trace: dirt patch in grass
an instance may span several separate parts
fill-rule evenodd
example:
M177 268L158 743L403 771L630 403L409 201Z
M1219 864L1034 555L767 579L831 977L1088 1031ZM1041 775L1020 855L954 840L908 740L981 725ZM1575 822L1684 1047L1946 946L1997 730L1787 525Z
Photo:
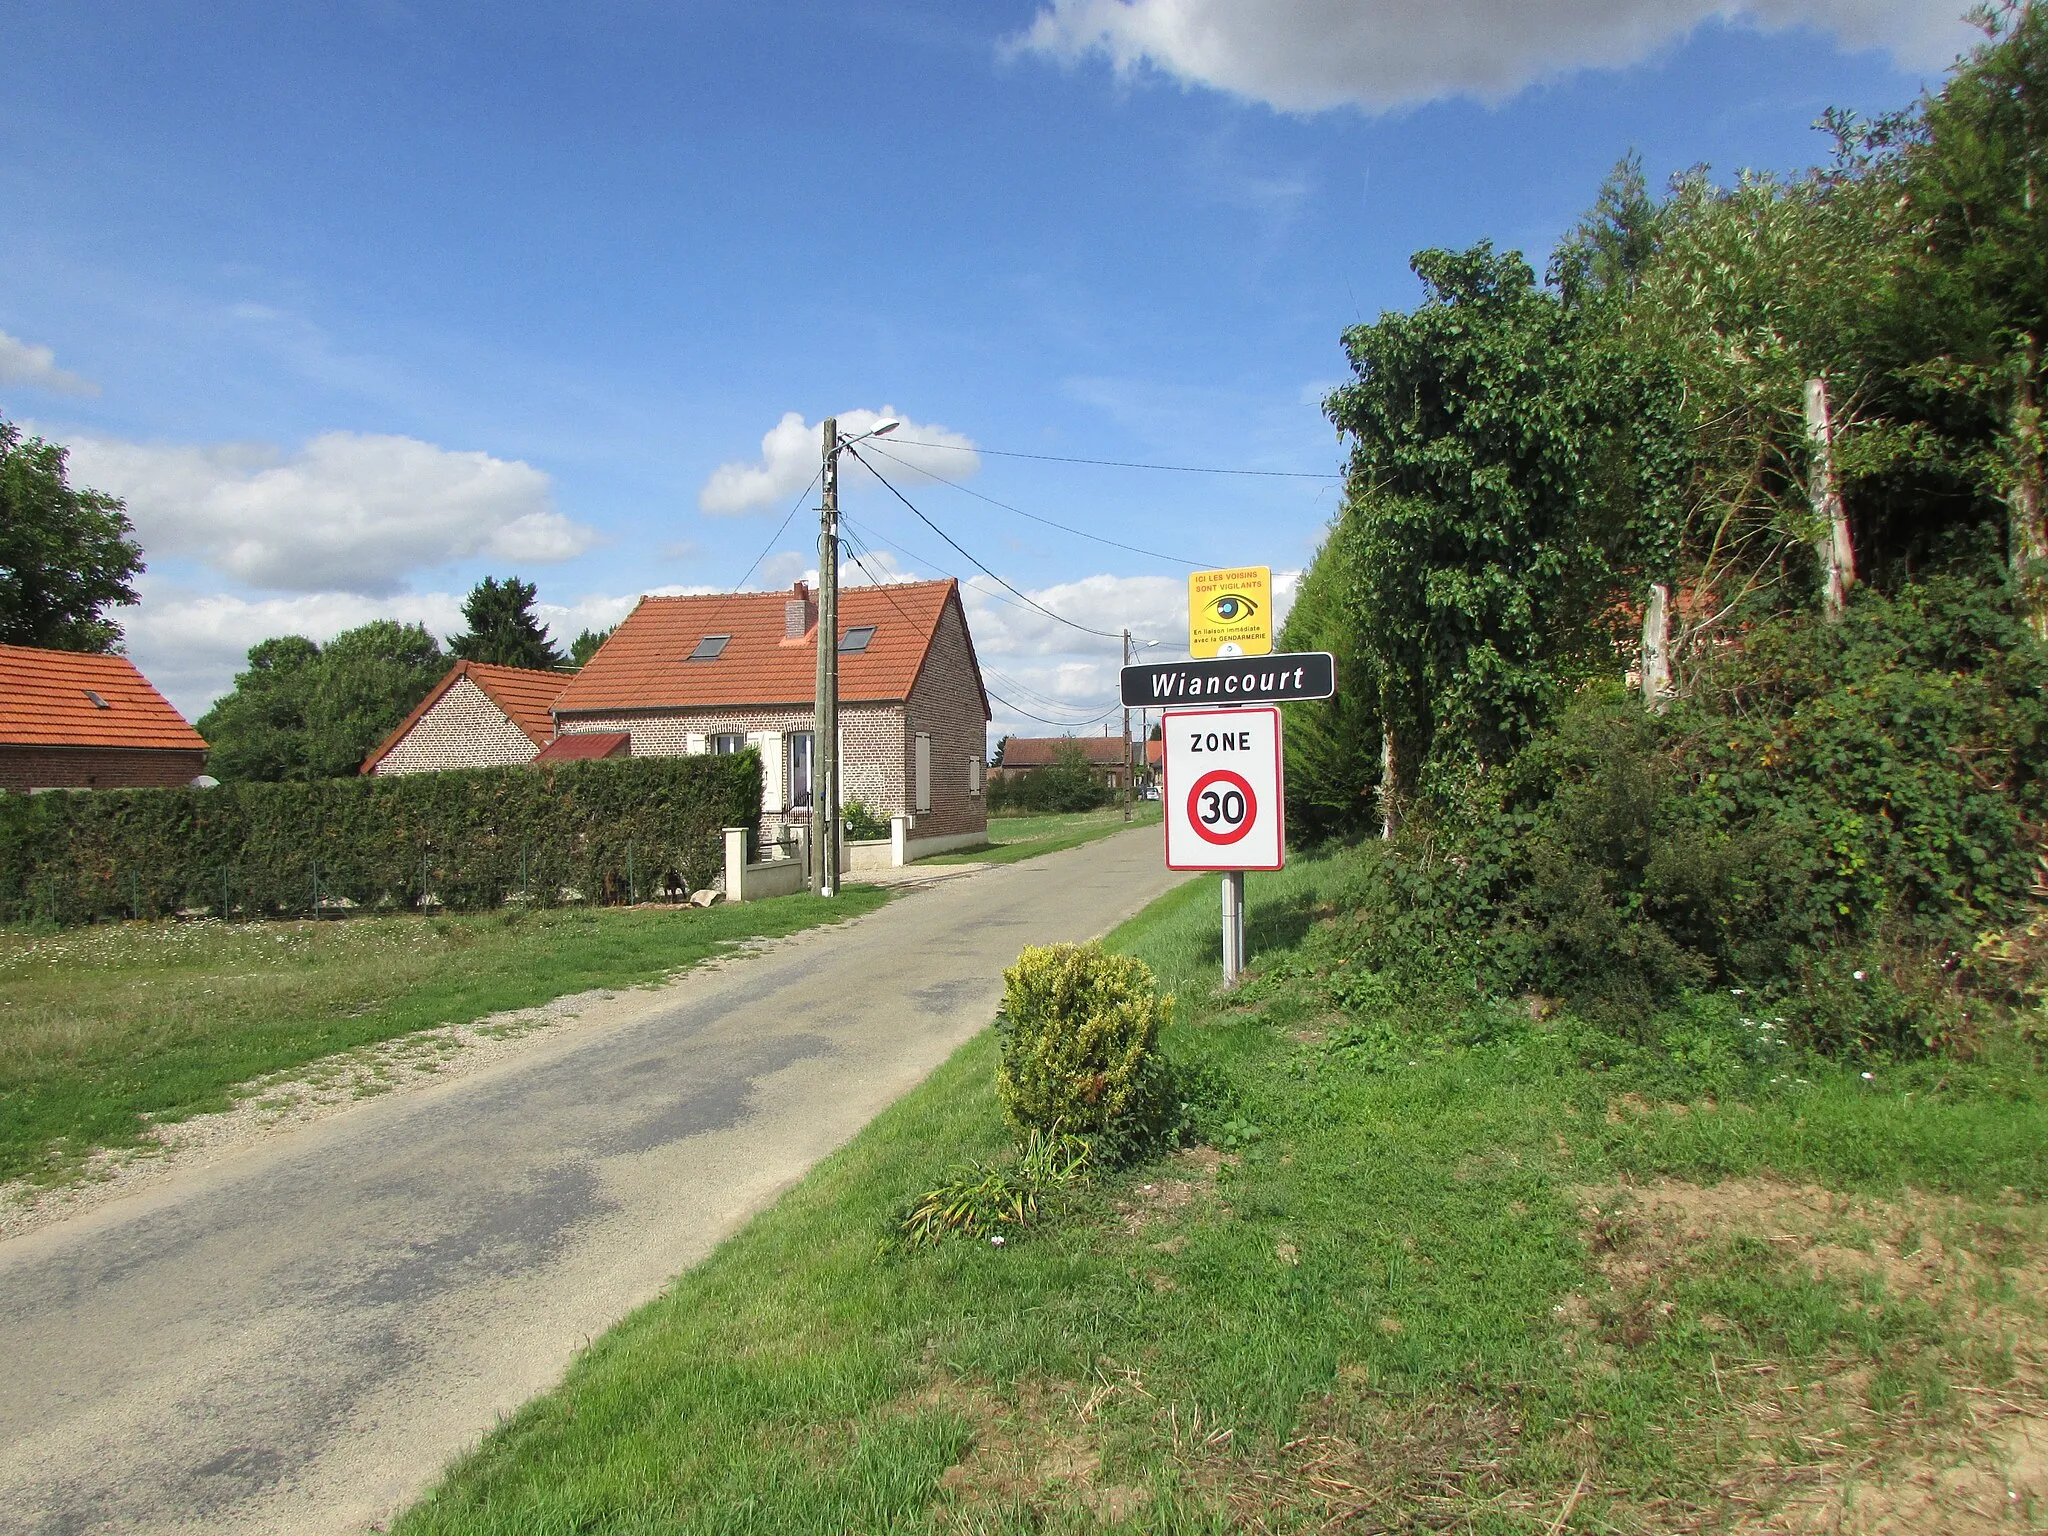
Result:
M1020 1518L1030 1526L1061 1510L1086 1510L1101 1524L1116 1524L1136 1516L1152 1499L1151 1490L1105 1481L1093 1424L1105 1405L1119 1397L1147 1399L1139 1374L1106 1364L1091 1383L1025 1381L1010 1400L950 1379L940 1379L918 1396L916 1406L950 1411L969 1421L973 1436L969 1451L940 1477L941 1499L932 1511L936 1530L967 1532L985 1529L992 1518Z
M1172 1175L1155 1176L1129 1186L1125 1194L1113 1203L1125 1231L1140 1235L1150 1226L1178 1222L1195 1208L1214 1199L1223 1167L1238 1165L1239 1157L1200 1145L1175 1152L1171 1160Z
M1913 1192L1878 1200L1763 1177L1706 1186L1669 1180L1583 1192L1584 1238L1611 1290L1604 1296L1567 1298L1557 1312L1596 1370L1669 1328L1694 1326L1726 1346L1708 1351L1711 1385L1719 1410L1670 1432L1704 1443L1735 1423L1738 1451L1703 1498L1632 1504L1636 1529L1865 1536L1906 1531L1981 1536L2048 1526L2048 1253L2038 1209L1983 1205ZM1777 1356L1740 1321L1689 1307L1689 1283L1734 1256L1748 1268L1829 1289L1853 1320L1918 1319L1876 1350L1833 1347L1808 1360Z

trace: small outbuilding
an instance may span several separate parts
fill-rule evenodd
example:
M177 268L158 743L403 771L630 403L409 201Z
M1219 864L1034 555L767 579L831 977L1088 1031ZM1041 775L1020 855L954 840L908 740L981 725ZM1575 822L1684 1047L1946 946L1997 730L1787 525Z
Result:
M126 657L0 645L0 791L173 787L188 784L203 774L209 745Z
M1133 742L1128 759L1122 734L1114 736L1010 737L1005 740L1001 764L990 771L992 776L1005 780L1020 778L1055 764L1067 751L1077 752L1087 765L1094 783L1119 790L1133 774L1137 757L1137 744Z
M570 680L568 673L493 665L464 660L457 662L395 730L364 760L362 774L393 775L439 770L529 764L539 757L555 734L550 708Z

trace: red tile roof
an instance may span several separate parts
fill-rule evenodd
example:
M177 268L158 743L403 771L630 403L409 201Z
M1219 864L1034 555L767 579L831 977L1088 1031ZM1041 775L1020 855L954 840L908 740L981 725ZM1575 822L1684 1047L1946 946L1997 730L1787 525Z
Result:
M125 657L0 645L0 743L18 745L205 750L209 745ZM97 694L106 707L94 704L91 694Z
M1008 769L1043 767L1053 763L1065 747L1073 745L1092 766L1114 766L1124 761L1122 736L1035 738L1012 736L1005 743L1001 767Z
M358 772L369 774L460 678L467 677L481 689L536 746L545 744L554 733L550 707L570 679L567 673L495 665L461 660L443 676L398 727L365 760Z
M815 699L816 624L800 639L787 639L785 621L793 593L780 591L676 597L645 596L554 703L559 715L641 709L811 704ZM865 651L839 654L840 698L847 703L906 700L921 670L948 603L959 609L957 582L949 581L843 588L839 596L840 631L873 625L875 632ZM700 641L714 634L732 637L716 660L688 660Z
M560 735L541 749L534 762L541 763L608 758L625 752L630 743L630 734L625 732L591 732Z

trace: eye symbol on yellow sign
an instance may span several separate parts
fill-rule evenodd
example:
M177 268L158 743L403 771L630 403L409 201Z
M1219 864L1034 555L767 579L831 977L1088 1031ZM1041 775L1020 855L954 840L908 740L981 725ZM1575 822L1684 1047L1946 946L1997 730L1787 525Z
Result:
M1271 576L1267 566L1192 573L1189 587L1190 655L1196 658L1267 655L1272 651Z

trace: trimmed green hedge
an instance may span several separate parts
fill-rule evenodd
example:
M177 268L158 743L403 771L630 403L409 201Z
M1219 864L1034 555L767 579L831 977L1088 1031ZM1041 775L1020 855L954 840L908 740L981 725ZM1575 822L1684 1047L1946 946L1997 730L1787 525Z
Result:
M606 904L647 897L675 874L694 890L723 870L722 827L756 825L762 788L757 752L721 756L637 758L291 783L243 783L217 787L0 795L0 920L74 923L198 910L240 917L304 915L348 902L360 907L418 907L476 910L520 898L541 906L572 897Z

